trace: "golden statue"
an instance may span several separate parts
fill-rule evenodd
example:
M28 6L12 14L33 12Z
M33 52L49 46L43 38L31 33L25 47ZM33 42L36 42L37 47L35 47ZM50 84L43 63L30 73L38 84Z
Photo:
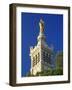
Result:
M39 24L40 30L40 32L44 32L44 22L41 18Z

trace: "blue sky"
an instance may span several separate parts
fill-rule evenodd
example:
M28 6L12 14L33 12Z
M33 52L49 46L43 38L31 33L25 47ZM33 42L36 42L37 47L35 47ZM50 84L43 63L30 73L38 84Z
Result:
M27 76L25 75L29 72L31 63L30 60L30 55L29 57L30 52L30 48L31 46L35 46L37 43L37 37L39 34L39 23L40 19L44 19L43 20L45 24L45 29L44 33L46 37L46 41L49 47L51 47L52 44L54 48L55 53L56 52L61 51L63 51L63 15L51 14L45 14L39 13L41 14L37 13L22 13L21 16L22 25L21 23L22 27L21 25L22 35L21 34L22 38L21 36L22 44L22 48L21 46L22 54L22 61L21 65L22 63L21 67L22 65L21 70L21 75L23 76Z

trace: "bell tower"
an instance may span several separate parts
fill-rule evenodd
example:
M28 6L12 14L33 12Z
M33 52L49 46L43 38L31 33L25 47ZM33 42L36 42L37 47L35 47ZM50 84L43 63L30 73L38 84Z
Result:
M38 34L37 41L38 41L36 46L33 48L32 46L30 49L31 65L31 71L30 69L31 73L31 74L36 75L37 72L40 72L44 70L49 70L47 69L51 67L51 63L49 62L51 62L51 58L52 52L51 48L49 48L46 42L46 38L44 34L44 30L45 32L44 27L44 22L41 18L39 24L39 30L40 28L39 32L39 36Z

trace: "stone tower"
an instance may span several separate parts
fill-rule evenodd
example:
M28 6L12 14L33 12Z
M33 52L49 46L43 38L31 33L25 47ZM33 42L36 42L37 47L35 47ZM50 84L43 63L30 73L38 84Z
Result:
M46 38L44 34L44 21L41 19L39 23L40 30L39 34L37 38L38 43L37 44L35 47L30 47L30 51L31 63L31 69L30 70L31 74L36 75L37 72L40 72L44 70L48 70L48 68L51 68L51 62L52 50L53 49L49 48L46 42Z

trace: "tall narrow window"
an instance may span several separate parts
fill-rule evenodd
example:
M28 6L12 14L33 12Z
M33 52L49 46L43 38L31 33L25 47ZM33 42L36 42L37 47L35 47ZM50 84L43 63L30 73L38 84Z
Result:
M40 60L40 54L38 52L38 58L37 62L41 61Z
M35 65L35 58L33 56L33 68Z
M36 55L35 66L37 63L37 55Z
M45 52L43 52L43 61L45 61Z

